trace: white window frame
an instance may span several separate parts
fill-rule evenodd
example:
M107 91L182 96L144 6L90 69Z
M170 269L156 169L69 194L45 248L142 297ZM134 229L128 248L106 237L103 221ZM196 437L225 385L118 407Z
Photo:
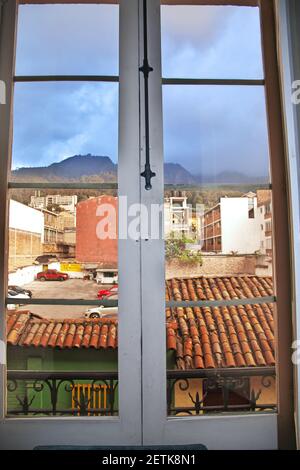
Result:
M293 330L293 337L295 342L299 341L300 337L300 227L300 171L299 167L300 157L300 104L298 112L291 99L292 91L292 84L294 80L300 80L300 29L298 24L300 11L298 0L277 0L276 2L280 44L280 64L283 92L283 97L285 116L285 126L288 160L288 169L291 192L291 226L293 243L292 246L293 278L292 300L294 329ZM294 394L297 447L300 448L300 364L294 364ZM295 343L292 351L296 352L297 343Z
M235 415L223 417L207 416L188 418L168 418L166 412L166 354L164 244L163 240L119 240L119 301L120 305L119 336L119 417L111 418L85 417L71 418L6 418L6 340L5 299L7 280L7 177L11 151L11 115L13 92L14 49L17 0L10 0L2 6L2 23L0 33L0 78L6 82L7 106L0 106L0 156L3 163L0 167L0 357L1 368L0 391L0 446L5 449L14 448L32 448L37 445L138 445L142 443L146 445L206 444L209 449L261 449L282 447L288 447L288 442L284 442L284 434L290 425L291 412L288 391L284 402L285 385L289 389L290 378L288 366L290 329L288 307L279 319L279 372L283 386L279 391L281 406L278 414ZM144 191L144 180L139 176L145 165L144 123L139 121L143 113L143 82L139 69L143 56L141 47L143 35L142 0L120 0L120 75L119 86L120 96L119 119L119 196L127 195L129 204L143 202L148 208L153 203L162 204L164 199L162 109L161 55L160 32L160 0L148 1L148 41L150 65L154 68L149 84L150 102L150 137L152 170L156 172L156 176L152 181L153 191ZM286 205L285 194L282 200L278 195L275 199L275 233L278 228L281 214ZM269 122L278 110L278 99L272 100L272 91L270 86L267 90L267 99L270 110ZM276 272L277 284L289 277L288 269L284 266ZM259 0L264 9L263 24L268 14L272 0ZM287 305L288 295L279 293L277 300L280 310ZM271 150L277 160L282 158L271 139ZM275 182L281 187L283 176L274 170ZM275 238L276 251L282 253L280 238ZM254 4L255 0L230 2L237 4ZM281 235L288 237L288 225L282 228ZM274 132L279 123L268 122ZM263 43L267 41L269 36L265 36Z
M13 80L15 45L15 35L17 16L17 0L10 0L2 5L2 20L0 34L0 78L6 82L7 101L5 106L0 104L0 119L1 123L0 146L1 163L0 172L0 306L1 375L0 447L4 449L31 449L38 445L140 445L142 440L141 419L141 353L140 282L140 272L137 268L140 264L140 244L132 240L119 240L119 308L121 312L119 320L118 339L118 369L119 417L15 418L6 418L6 313L5 302L7 282L7 263L8 171L10 163L12 135L11 116L13 97ZM130 204L139 202L140 177L139 172L140 145L139 138L139 68L138 45L139 26L138 21L138 0L122 0L120 4L120 61L119 84L119 139L118 184L119 196L126 195Z
M141 268L142 302L142 340L143 414L143 438L146 445L204 444L210 449L272 449L293 447L293 413L290 406L290 384L292 379L290 350L291 338L291 330L289 281L290 277L289 264L275 260L275 276L277 286L282 286L276 290L277 311L281 313L277 318L277 378L279 377L278 395L279 413L237 414L222 416L179 417L167 417L166 404L166 359L165 298L164 245L163 240L144 240L142 244ZM288 244L289 237L288 222L282 220L287 214L288 203L286 189L284 166L283 136L275 48L276 38L274 29L272 0L259 0L256 5L260 6L265 77L265 88L268 120L272 178L273 182L274 220L275 235L274 244L281 260L289 259ZM151 0L148 4L148 37L149 61L153 69L149 86L151 167L156 174L152 181L153 190L149 192L141 191L141 202L150 209L150 204L162 204L164 199L162 111L162 82L172 82L172 79L161 80L161 55L160 0ZM219 2L177 1L171 3L221 4ZM231 1L227 3L238 5L248 4L253 6L256 2ZM208 80L197 80L203 84Z

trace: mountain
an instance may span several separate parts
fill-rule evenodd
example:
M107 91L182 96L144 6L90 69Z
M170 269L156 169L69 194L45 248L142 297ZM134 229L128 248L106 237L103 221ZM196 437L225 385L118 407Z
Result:
M41 167L25 167L17 169L12 172L13 179L16 181L36 181L38 179L44 182L50 181L55 182L55 181L88 180L107 182L116 181L117 173L117 165L113 163L109 157L105 156L94 156L89 154L87 155L76 155L65 159L60 162L51 164L52 165ZM164 166L166 184L187 184L185 185L197 184L197 179L192 176L185 168L178 164L172 163L166 163Z
M60 162L52 164L46 167L34 167L20 168L12 172L15 179L33 178L38 177L44 180L67 179L78 179L84 176L88 176L101 174L108 174L112 173L116 175L117 169L117 165L114 164L108 156L94 156L89 154L87 155L76 155L65 159Z
M199 175L196 177L199 184L226 184L230 185L231 184L235 185L236 184L268 184L269 180L268 176L249 176L239 172L229 171L224 171L214 175Z
M57 163L42 167L26 167L15 170L12 173L13 180L18 181L65 182L69 181L94 182L116 182L117 176L117 167L108 156L97 156L89 154L85 155L76 155L65 159ZM164 163L165 184L182 185L192 185L197 186L201 184L263 184L268 183L268 177L251 177L238 172L223 171L216 175L193 175L181 165L177 163Z
M197 179L187 170L179 164L175 163L165 163L164 166L164 172L165 184L174 184L174 185L178 184L193 185L198 184Z

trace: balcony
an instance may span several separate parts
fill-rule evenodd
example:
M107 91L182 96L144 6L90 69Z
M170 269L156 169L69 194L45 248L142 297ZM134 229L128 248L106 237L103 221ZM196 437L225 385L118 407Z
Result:
M63 372L29 371L8 371L7 389L8 393L8 417L26 417L45 416L49 417L78 416L118 416L118 372ZM169 416L189 415L194 416L210 413L239 412L260 412L267 411L276 412L275 368L231 369L178 371L167 371L167 408ZM208 400L210 392L217 389L222 402L210 404ZM274 390L274 400L265 403L261 398L264 390ZM238 403L234 403L232 399L233 394L241 397ZM252 379L256 379L254 388Z

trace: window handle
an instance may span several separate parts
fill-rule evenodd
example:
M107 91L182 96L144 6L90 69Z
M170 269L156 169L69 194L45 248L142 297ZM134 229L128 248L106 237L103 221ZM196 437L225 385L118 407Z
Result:
M148 85L149 75L153 70L149 63L148 58L148 45L147 22L147 0L143 0L143 31L144 53L143 65L139 69L140 72L143 73L144 79L145 110L145 147L146 145L145 154L145 169L140 175L145 178L145 190L151 190L152 188L151 179L157 175L151 170L150 155L150 143L149 116L149 90Z

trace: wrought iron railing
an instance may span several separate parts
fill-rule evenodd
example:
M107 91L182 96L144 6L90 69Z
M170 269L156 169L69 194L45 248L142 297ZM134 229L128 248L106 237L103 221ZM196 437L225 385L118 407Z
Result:
M8 371L7 389L8 395L8 416L24 415L38 416L36 415L55 416L113 416L118 414L117 404L118 372L64 372L28 371Z
M191 416L212 413L248 412L277 411L276 398L276 382L275 367L269 368L246 368L201 370L179 371L168 371L167 378L167 396L168 416L189 415ZM264 395L267 390L268 402L264 402Z
M118 372L74 372L18 371L8 371L7 390L7 415L12 416L114 416L118 415ZM277 411L276 400L275 368L254 368L250 369L222 369L181 371L177 370L167 371L167 408L168 416L178 416L183 415L196 416L209 413ZM270 399L265 402L261 399L267 389Z

